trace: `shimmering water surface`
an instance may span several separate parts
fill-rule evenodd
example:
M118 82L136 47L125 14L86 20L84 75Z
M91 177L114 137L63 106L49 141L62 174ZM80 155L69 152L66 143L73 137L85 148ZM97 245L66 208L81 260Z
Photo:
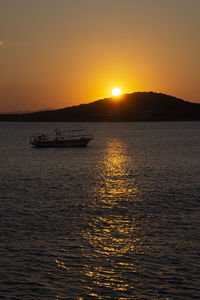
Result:
M0 208L1 240L0 299L187 299L200 299L200 271L199 256L200 234L200 122L178 122L176 123L17 123L0 123ZM85 148L45 149L30 148L29 136L36 132L50 131L55 128L71 129L85 128L94 133L95 139Z

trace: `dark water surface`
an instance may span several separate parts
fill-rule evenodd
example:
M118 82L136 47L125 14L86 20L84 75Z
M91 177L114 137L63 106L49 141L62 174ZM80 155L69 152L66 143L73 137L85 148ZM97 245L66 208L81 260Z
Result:
M178 122L176 123L95 123L0 123L1 144L0 149L0 252L0 299L185 299L200 299L200 264L199 260L200 240L200 122ZM86 128L95 135L95 140L90 143L87 148L43 149L34 149L29 146L29 136L35 132L50 131L55 128L71 129Z

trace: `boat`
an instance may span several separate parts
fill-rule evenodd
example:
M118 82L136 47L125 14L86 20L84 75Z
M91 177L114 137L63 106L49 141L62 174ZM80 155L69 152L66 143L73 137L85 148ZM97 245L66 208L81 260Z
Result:
M90 134L87 134L85 130L83 129L74 130L66 131L61 131L57 129L55 129L55 134L53 135L45 134L41 133L30 136L30 144L35 147L41 148L54 147L86 147L89 142L95 138Z

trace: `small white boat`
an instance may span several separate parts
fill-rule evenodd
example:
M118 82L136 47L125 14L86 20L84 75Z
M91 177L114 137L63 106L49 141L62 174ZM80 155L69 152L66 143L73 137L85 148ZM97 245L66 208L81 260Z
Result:
M83 129L67 131L60 131L57 129L55 129L55 135L41 134L32 135L30 138L30 144L34 146L35 147L40 147L38 148L45 147L84 147L93 139L94 139L92 135L85 133L87 132Z

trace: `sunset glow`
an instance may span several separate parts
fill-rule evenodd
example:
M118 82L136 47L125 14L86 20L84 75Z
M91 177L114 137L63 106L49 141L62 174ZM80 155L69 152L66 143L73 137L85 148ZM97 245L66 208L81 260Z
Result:
M121 93L118 89L122 88L122 94L140 91L152 91L168 94L192 102L200 102L199 68L198 61L200 46L199 34L200 20L198 13L200 9L200 1L192 1L183 0L165 1L147 0L144 5L143 1L120 1L111 0L94 1L90 0L62 1L45 0L41 1L31 1L19 0L17 1L0 1L0 10L4 16L0 20L1 33L0 38L0 59L1 63L0 74L0 100L0 112L29 111L52 108L54 109L87 103L108 97L117 97ZM180 2L185 4L180 6Z
M121 90L118 88L114 88L112 91L112 95L116 97L121 95Z

